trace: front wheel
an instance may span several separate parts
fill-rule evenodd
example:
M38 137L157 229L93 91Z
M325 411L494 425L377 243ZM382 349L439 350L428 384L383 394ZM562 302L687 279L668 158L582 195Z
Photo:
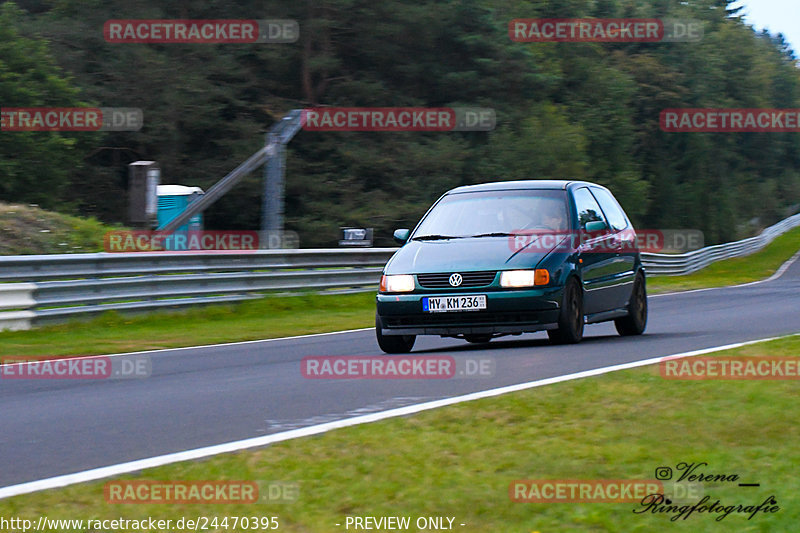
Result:
M563 303L558 320L558 328L553 330L547 330L548 336L552 343L557 344L572 344L579 343L582 339L585 321L583 311L582 290L579 282L576 278L572 277L568 281L565 287Z
M382 325L379 315L376 314L375 322L376 336L378 344L382 351L389 354L406 353L410 352L415 343L416 335L384 335L381 333Z
M645 282L643 275L639 274L636 277L628 306L628 315L614 320L615 326L618 333L623 336L640 335L644 332L647 323L648 309Z
M486 343L490 342L493 337L491 334L469 334L464 336L465 340L470 343Z

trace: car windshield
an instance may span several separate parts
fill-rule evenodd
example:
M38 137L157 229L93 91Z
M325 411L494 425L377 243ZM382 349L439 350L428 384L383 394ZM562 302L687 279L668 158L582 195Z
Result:
M562 231L568 228L565 190L504 190L460 193L450 194L441 199L422 221L411 239L430 240L451 238L505 236L531 230L543 230Z

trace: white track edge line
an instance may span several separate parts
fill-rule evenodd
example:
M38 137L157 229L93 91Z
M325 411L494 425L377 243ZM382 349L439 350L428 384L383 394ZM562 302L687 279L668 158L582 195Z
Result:
M276 341L301 339L308 338L366 331L374 330L373 326L365 328L299 335L293 336L262 339L214 344L168 348L107 354L74 356L67 355L51 359L37 359L29 361L17 362L10 364L25 364L54 362L63 359L79 359L104 358L165 352L189 350L194 349L210 348L272 342ZM22 358L27 357L35 358L37 356L16 356L11 355L0 357L0 361L4 358L12 359L18 357Z
M658 363L667 358L674 359L695 356L800 335L796 333L787 335L748 341L658 357L600 368L477 392L334 421L278 433L136 460L14 485L0 488L0 499L101 479L165 465L258 447L289 440L324 433L333 430L408 415L455 404L491 397L557 383L590 377L621 370L629 369Z

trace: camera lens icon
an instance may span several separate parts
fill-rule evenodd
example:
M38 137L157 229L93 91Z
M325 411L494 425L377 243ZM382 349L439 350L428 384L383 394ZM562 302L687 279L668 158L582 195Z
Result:
M655 468L655 476L657 480L671 480L673 473L671 467L662 467Z

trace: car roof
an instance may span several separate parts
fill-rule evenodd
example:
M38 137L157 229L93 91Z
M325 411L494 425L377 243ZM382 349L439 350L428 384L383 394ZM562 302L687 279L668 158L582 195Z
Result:
M602 187L598 185L590 182L570 180L517 180L515 181L505 181L463 186L452 189L446 194L485 191L515 190L524 189L564 190L579 185Z

